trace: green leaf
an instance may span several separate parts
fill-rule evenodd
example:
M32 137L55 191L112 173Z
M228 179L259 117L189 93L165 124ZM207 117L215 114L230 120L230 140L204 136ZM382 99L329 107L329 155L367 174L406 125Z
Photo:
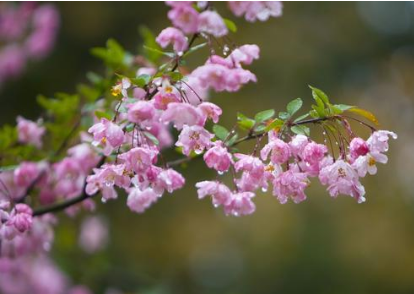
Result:
M238 125L241 129L246 130L251 130L254 126L256 123L256 121L250 118L249 118L243 114L239 112L238 114L237 112Z
M256 132L260 132L258 133L265 131L267 127L267 126L262 124L262 125L257 126L254 130Z
M322 100L325 104L329 104L329 99L327 95L321 90L317 88L313 87L309 85L309 86L312 91L313 98L316 100L318 98Z
M301 125L291 126L291 131L295 133L296 134L304 135L309 136L310 134L310 130L307 126Z
M192 47L186 51L186 53L182 56L185 57L186 57L196 51L206 46L207 44L207 42L203 42L205 43L202 43L198 45ZM183 61L181 58L180 62Z
M107 66L113 69L117 69L117 68L125 66L125 51L121 45L115 40L113 39L109 39L106 44L106 48L95 48L91 49L91 53L96 57L97 57L103 60Z
M144 26L140 26L139 28L139 32L144 41L144 45L149 48L153 48L158 50L160 51L162 50L158 43L156 42L156 38L152 31L146 27ZM163 55L158 52L154 51L148 51L146 50L145 54L148 60L152 62L153 63L157 63L161 56Z
M150 81L151 80L151 76L147 74L142 74L135 78L130 79L132 84L133 84L141 88L142 88L147 85Z
M281 128L281 127L284 123L284 121L280 119L277 118L275 119L267 126L265 130L268 131L277 129L275 130L277 130Z
M159 49L150 47L144 45L144 49L146 49L148 51L160 54L166 56L170 58L173 58L175 55L175 53L171 52L165 52Z
M314 110L317 113L318 117L324 117L326 116L325 109L325 105L320 97L314 97L315 100L317 105L313 105L311 106Z
M238 121L238 125L241 129L246 130L251 130L254 126L256 121L248 119L250 120L246 120Z
M232 146L238 138L238 134L233 135L230 139L227 140L226 145L228 146Z
M159 145L159 141L158 140L154 135L149 132L144 132L144 135L149 139L156 145Z
M319 118L319 117L318 113L314 110L311 110L309 113L309 115L313 118Z
M306 118L310 115L310 113L306 113L306 114L300 116L293 121L296 122L297 122L302 120Z
M279 118L283 120L286 120L290 118L290 114L287 112L279 112Z
M9 165L11 166L6 166L0 167L0 172L9 171L14 170L20 166L18 165Z
M376 125L378 126L379 125L379 121L378 120L374 114L366 110L356 107L348 109L348 111L355 113L363 117L364 117L372 122Z
M93 87L88 86L83 84L79 84L77 88L79 94L83 96L88 102L92 102L96 101L99 97L100 95L100 91Z
M125 131L127 132L131 132L135 129L135 125L134 123L130 123L125 127Z
M338 104L334 105L331 105L331 108L335 114L340 114L347 110L352 109L350 108L354 108L354 106L347 105L343 104Z
M87 79L93 84L98 84L102 82L103 78L98 74L94 72L88 72L86 75Z
M171 78L172 81L176 82L182 79L183 79L183 75L179 72L175 71L177 72L170 72L166 74Z
M218 125L214 125L213 127L213 131L217 138L221 140L225 140L227 137L229 133L229 132L225 127Z
M230 31L234 33L238 32L237 31L237 27L234 22L226 18L223 18L224 22L226 26L229 30Z
M109 120L112 120L112 116L108 113L101 111L97 111L99 110L95 111L95 115L98 119L105 118Z
M263 111L262 111L256 114L254 120L258 123L260 123L267 120L271 119L275 114L275 110L271 109Z
M290 115L291 116L297 112L302 106L303 104L303 100L302 102L301 98L297 98L288 103L287 108L287 110Z

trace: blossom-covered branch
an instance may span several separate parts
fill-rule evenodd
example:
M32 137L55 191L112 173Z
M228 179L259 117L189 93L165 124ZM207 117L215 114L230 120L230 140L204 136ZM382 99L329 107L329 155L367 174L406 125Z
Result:
M72 217L81 209L90 210L96 209L94 199L99 195L104 203L126 195L126 205L133 212L142 213L151 207L165 195L182 188L187 180L178 170L194 159L202 159L207 167L217 172L215 179L200 179L194 191L201 198L210 197L214 207L221 207L226 215L239 216L252 214L256 210L254 199L257 194L272 189L271 194L282 204L291 201L298 204L307 198L305 191L312 178L319 180L333 198L341 194L352 196L358 203L365 202L365 190L360 181L364 176L377 173L377 163L387 163L388 137L397 138L393 132L377 129L378 121L372 113L355 106L334 103L321 89L310 87L314 105L302 114L303 99L293 99L282 112L271 109L248 115L238 113L234 126L229 129L218 124L223 113L218 102L213 104L215 92L237 92L245 85L258 80L255 74L246 68L261 56L259 46L252 44L236 45L228 42L227 35L238 30L231 20L223 18L214 7L214 2L167 2L172 26L164 29L156 36L147 28L140 29L144 42L144 50L139 53L128 52L113 39L108 40L105 48L92 48L92 54L102 60L107 68L105 74L88 73L89 84L79 85L75 94L57 94L54 98L39 97L38 101L47 114L36 122L18 116L16 127L4 126L0 132L1 173L0 178L0 250L7 248L13 251L20 242L32 242L33 238L49 244L50 240L40 235L45 230L32 230L34 226L51 229L53 222L52 213L63 210ZM229 2L229 8L234 14L251 22L281 16L282 6L280 2L260 2ZM206 62L194 68L187 66L187 57L195 52L204 54ZM354 123L363 124L372 134L366 139L360 137L352 127ZM246 141L255 141L254 147L244 153L236 148ZM323 138L321 142L315 142L310 132L321 132ZM164 152L172 147L177 155L167 159L173 152ZM43 252L40 246L26 254Z

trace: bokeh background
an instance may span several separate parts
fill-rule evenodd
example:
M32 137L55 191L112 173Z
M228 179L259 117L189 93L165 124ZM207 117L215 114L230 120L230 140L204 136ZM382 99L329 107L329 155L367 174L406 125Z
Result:
M367 202L359 205L349 197L340 197L333 201L316 181L308 190L308 200L299 205L291 204L281 205L269 193L256 196L257 213L241 218L226 217L207 201L197 200L194 184L199 179L213 177L213 173L205 169L202 163L196 163L183 171L188 180L185 189L171 196L167 195L143 215L132 214L125 205L125 197L98 207L97 213L103 216L108 224L110 237L107 246L100 252L90 255L79 249L78 238L83 215L71 219L61 213L53 254L58 264L76 284L87 284L98 294L111 287L126 293L199 293L356 293L414 293L414 7L414 3L404 2L343 3L284 3L284 16L264 23L251 24L231 16L223 3L215 3L221 11L235 21L239 29L232 37L238 44L255 43L261 46L261 59L250 68L258 75L259 83L248 85L240 93L212 95L212 100L224 108L223 125L232 126L237 110L249 115L267 108L282 109L289 100L300 96L308 107L312 99L307 85L311 84L324 90L334 102L357 105L375 112L383 128L394 130L400 138L391 144L389 165L379 167L378 176L365 178ZM62 19L57 45L50 57L41 62L30 64L24 76L7 84L0 92L0 123L14 123L17 114L34 119L40 112L35 99L37 93L50 96L59 91L73 92L78 82L84 82L86 71L103 69L100 63L89 54L90 47L102 46L109 37L115 38L129 50L135 52L142 46L137 27L144 24L156 32L169 25L164 4L157 2L67 2L57 3ZM189 65L196 65L194 58Z

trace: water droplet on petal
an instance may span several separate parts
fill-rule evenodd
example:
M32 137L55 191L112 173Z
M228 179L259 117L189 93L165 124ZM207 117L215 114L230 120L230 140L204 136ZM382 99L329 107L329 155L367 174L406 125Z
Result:
M107 199L103 198L101 198L101 202L104 203L108 202L107 201Z
M220 175L223 175L225 173L222 171L218 171L219 176Z
M262 193L263 191L264 193L268 191L268 188L266 187L262 187L261 191L262 189Z

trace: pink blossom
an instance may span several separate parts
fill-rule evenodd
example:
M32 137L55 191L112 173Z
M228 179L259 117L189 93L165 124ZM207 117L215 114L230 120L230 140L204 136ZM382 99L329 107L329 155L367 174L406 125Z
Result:
M231 194L231 197L229 203L224 206L224 210L227 215L239 216L252 214L255 210L255 204L252 202L251 197L252 199L255 195L255 194L251 192L241 192L239 193Z
M237 180L237 186L240 191L250 191L252 192L260 188L264 191L266 191L268 187L268 183L267 182L268 178L265 172L265 167L263 163L258 157L251 156L238 153L234 156L239 160L234 164L236 172L243 171L241 178Z
M233 68L234 66L234 64L232 60L228 58L224 58L218 55L211 55L208 59L206 63L207 64L215 64L224 66L228 68Z
M213 204L216 208L217 207L221 205L227 205L230 203L231 199L232 192L230 190L227 186L216 181L201 181L203 182L198 182L196 185L199 199L203 199L205 197L209 195L212 197Z
M273 182L273 195L277 197L281 204L285 204L290 197L295 203L299 203L305 200L306 196L304 192L305 189L310 183L307 177L307 174L299 171L294 165L288 170L279 174L275 178Z
M269 137L269 143L265 145L261 151L261 156L262 160L267 160L270 152L271 154L270 158L272 163L278 164L282 164L288 161L291 154L290 149L288 144L281 140L277 138L271 139Z
M0 173L0 199L8 199L17 200L21 198L26 193L27 187L23 186L17 185L15 181L14 171L9 170L11 171L4 171Z
M243 171L249 172L249 174L250 174L256 178L260 178L263 176L265 167L263 163L259 158L252 156L239 153L234 154L234 155L238 160L234 165L236 172Z
M199 125L202 120L201 114L197 110L194 106L184 103L177 103L173 102L168 104L167 110L165 110L161 116L161 121L165 123L173 122L176 129L181 130L184 125L190 126Z
M128 108L127 118L130 122L137 123L142 123L143 121L152 120L155 114L155 109L153 103L148 101L139 101L129 105Z
M81 231L79 237L79 246L86 252L90 254L101 250L105 247L108 241L108 226L103 218L98 216L90 216L85 219L82 223L81 227Z
M251 2L247 1L229 1L228 4L230 9L235 15L235 16L239 17L246 13L246 11Z
M230 167L230 165L234 163L233 162L231 155L228 151L226 147L224 145L222 141L216 141L212 144L214 145L204 154L204 160L206 164L209 168L213 168L219 172L221 173L227 171Z
M255 60L259 58L260 50L258 46L254 44L250 45L247 44L233 50L231 54L227 57L227 60L229 60L238 67L240 68L241 64L249 65Z
M222 37L226 35L227 35L228 31L227 27L223 19L217 12L213 11L203 11L199 16L198 30L205 33L210 34L216 37Z
M318 144L314 142L309 142L305 147L302 152L300 156L302 160L304 161L300 163L301 168L305 170L310 176L317 176L321 168L322 168L321 163L324 158L325 154L329 151L328 150L326 146L322 144Z
M27 205L25 204L16 204L10 215L10 217L7 223L7 225L12 226L14 226L17 231L21 233L28 231L31 228L33 221L32 217L33 213L32 209Z
M181 132L175 145L183 148L183 154L188 155L193 151L197 154L201 154L205 148L208 148L211 144L211 139L215 136L210 133L202 127L197 125L193 126L189 126L185 125Z
M82 167L83 163L72 159L73 158L65 158L59 162L58 162L53 165L53 169L55 173L56 180L56 184L54 189L54 193L60 196L71 197L79 196L82 192L85 179L85 175Z
M165 4L171 7L176 7L189 6L191 7L194 2L195 1L165 1Z
M310 164L315 164L321 161L325 155L328 151L327 147L326 146L322 144L318 144L314 142L311 142L307 144L303 150L302 155L302 159Z
M125 175L125 165L122 164L118 165L106 164L98 169L94 169L94 175L89 175L86 180L87 184L85 190L88 195L93 195L100 190L102 193L102 201L105 202L110 199L117 199L117 193L114 188L115 185L120 187L125 188L129 187L130 183L130 179L128 175Z
M131 170L137 173L145 172L144 171L151 166L156 163L157 159L158 152L155 148L135 147L124 153L119 155L118 158L123 161L127 170Z
M54 45L60 20L59 19L59 14L56 8L52 5L43 5L36 10L33 16L33 20L34 30L27 39L25 43L25 47L28 55L34 58L44 58L48 54L49 54Z
M128 196L127 200L127 204L129 208L133 211L138 213L142 213L154 203L157 201L160 196L151 188L147 188L142 191L138 188L132 188Z
M366 141L361 138L357 137L356 137L350 142L349 149L352 162L353 161L360 156L362 156L366 155L369 151L369 147Z
M160 148L164 148L169 147L173 144L173 138L171 133L167 125L164 124L159 122L152 121L149 130L148 128L148 132L155 136L158 139L159 143L158 147Z
M388 143L389 135L396 140L397 136L395 133L387 131L375 131L366 142L359 138L356 138L351 141L350 148L350 155L352 162L352 167L357 170L359 176L364 177L368 173L372 175L377 174L376 162L386 164L389 158L382 152L386 152L388 149Z
M195 76L191 74L186 76L186 81L183 85L182 90L184 94L185 92L185 96L189 103L193 105L196 105L201 104L199 103L208 99L208 90L207 88L202 86L200 80Z
M19 142L27 144L31 144L39 148L43 145L41 139L45 132L45 128L40 126L36 123L32 121L22 118L24 117L18 116L17 119L17 126L18 136Z
M390 135L393 139L397 139L397 135L393 132L388 131L384 130L380 130L374 132L367 141L370 151L374 152L378 152L382 153L388 151L389 146L388 145L388 140Z
M169 92L164 93L160 91L154 97L154 106L156 109L163 110L167 109L169 103L176 102L180 102L180 100L178 96L175 93Z
M208 102L203 102L197 107L201 112L203 116L203 121L202 125L204 125L207 118L211 119L214 123L218 123L220 115L222 114L222 109L218 106L212 103Z
M278 17L282 15L282 3L279 1L230 1L229 4L230 10L237 16L242 16L244 13L246 21L253 22L257 20L264 21L269 20L269 17Z
M195 33L198 31L199 19L199 15L197 11L190 5L174 5L173 9L168 12L168 17L172 22L174 26L180 29L187 34Z
M6 80L12 78L18 77L23 72L25 68L26 58L24 51L16 45L12 44L13 45L8 45L0 51L0 86Z
M14 180L16 185L23 187L27 187L31 186L38 177L40 174L40 170L37 164L36 163L28 162L24 162L19 165L19 166L14 172Z
M200 85L203 87L210 87L219 92L223 91L234 92L239 90L241 86L251 81L256 82L256 76L249 71L241 68L236 68L232 69L220 64L214 64L208 63L204 65L197 68L193 71L192 75L200 80Z
M67 152L70 157L74 160L78 162L83 163L80 166L83 172L88 174L90 170L95 166L96 166L99 161L99 157L89 144L83 143L74 146L70 148Z
M92 143L95 146L101 145L104 149L103 150L104 155L108 156L112 153L113 149L118 147L122 145L124 141L124 133L121 127L114 123L104 118L102 118L100 122L96 124L89 128L88 132L93 134L94 139Z
M174 51L179 52L177 53L184 52L188 47L187 39L186 37L181 31L177 29L172 27L169 27L165 29L161 31L161 32L156 39L156 41L162 48L166 48L169 44L173 44Z
M309 142L309 138L307 136L303 135L295 135L289 143L290 148L292 155L297 156L301 156L305 147L306 147Z
M171 193L174 191L183 187L185 183L185 179L184 178L181 174L176 171L172 169L168 169L164 170L158 175L156 184L157 188L161 188L162 190L161 195L164 189Z
M372 153L368 153L364 156L360 156L352 163L352 167L356 170L357 170L358 174L360 177L364 177L368 172L371 176L377 173L377 169L376 165L377 161L379 163L386 164L388 160L388 157L384 154L378 152L374 152Z
M156 74L157 72L157 68L153 67L140 67L137 71L137 76L143 75L147 75L152 76Z
M356 199L360 203L364 202L365 189L359 181L358 173L351 167L351 165L343 160L338 160L332 164L322 168L319 174L319 178L322 184L328 186L328 191L332 197L337 197L338 194L342 194L349 195Z

